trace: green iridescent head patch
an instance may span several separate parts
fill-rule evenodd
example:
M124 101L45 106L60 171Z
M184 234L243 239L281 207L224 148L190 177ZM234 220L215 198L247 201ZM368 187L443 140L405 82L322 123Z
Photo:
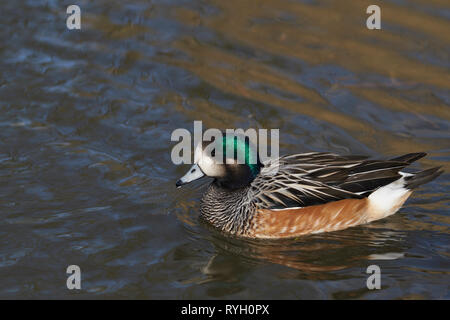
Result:
M235 136L230 136L224 135L222 142L223 152L224 158L231 158L237 160L241 164L245 164L249 167L254 177L260 172L260 167L257 154L257 150L253 147L253 149L251 145L248 138L244 138Z

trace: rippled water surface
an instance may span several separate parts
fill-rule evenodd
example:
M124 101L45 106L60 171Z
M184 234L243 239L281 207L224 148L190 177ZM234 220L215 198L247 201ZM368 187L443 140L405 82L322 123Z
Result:
M278 0L249 1L77 0L82 12L82 31L66 29L66 7L75 1L2 1L0 16L0 298L224 298L305 299L450 298L449 217L448 172L419 189L400 212L384 220L338 232L309 236L287 241L247 241L225 237L198 221L199 200L205 184L198 184L177 190L174 183L188 168L171 163L171 132L178 127L193 130L193 120L203 120L204 128L280 128L281 154L308 151L330 151L343 154L354 153L386 158L410 152L426 151L430 154L413 166L417 169L439 165L449 172L450 146L450 3L445 0L391 0L382 2L382 31L365 28L367 1L300 1ZM381 266L383 289L371 291L366 288L366 267L373 264ZM66 289L67 265L80 265L82 274L82 290L76 292Z

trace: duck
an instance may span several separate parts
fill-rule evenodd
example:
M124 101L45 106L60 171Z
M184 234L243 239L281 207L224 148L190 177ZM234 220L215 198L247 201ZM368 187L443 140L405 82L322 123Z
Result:
M257 239L274 239L293 238L310 234L337 231L382 219L392 215L398 211L416 188L438 177L443 171L440 166L412 173L402 171L405 167L426 156L425 152L410 153L386 160L373 160L366 156L354 155L340 155L330 152L311 152L280 156L262 161L256 151L256 159L252 159L254 147L247 138L235 136L230 139L224 137L215 149L208 148L205 142L200 142L196 147L194 153L194 163L187 173L175 183L178 188L193 181L206 177L213 178L200 200L200 218L222 232L238 237ZM227 145L231 142L235 148L231 156ZM243 161L237 161L238 152L245 154ZM222 143L222 154L216 157L215 151L220 149Z

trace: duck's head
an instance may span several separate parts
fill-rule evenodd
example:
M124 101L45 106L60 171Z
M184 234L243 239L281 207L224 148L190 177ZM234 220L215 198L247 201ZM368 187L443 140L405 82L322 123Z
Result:
M196 146L194 156L194 164L185 175L176 182L176 186L180 187L183 185L206 176L214 178L216 183L225 188L231 189L235 189L246 186L259 174L260 170L263 166L260 161L255 146L249 141L248 137L235 135L223 135L219 141L207 142L201 142Z

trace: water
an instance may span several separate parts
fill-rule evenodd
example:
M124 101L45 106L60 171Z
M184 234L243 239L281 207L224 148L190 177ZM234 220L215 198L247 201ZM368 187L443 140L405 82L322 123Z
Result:
M449 1L440 0L384 1L382 5L382 30L366 30L365 23L368 1L208 1L80 0L82 31L69 31L66 27L66 8L72 1L2 1L0 8L0 298L224 298L305 299L450 298L449 218L448 173L418 190L399 213L381 221L337 232L303 237L287 241L251 241L227 238L198 221L199 201L204 183L175 189L175 182L188 168L172 165L170 133L177 128L193 129L193 120L203 120L204 128L280 128L281 154L318 150L386 157L425 150L430 155L413 166L417 169L440 165L449 173L450 145ZM66 289L67 265L79 264L82 274L82 291ZM366 289L366 268L374 263L382 269L382 290Z

